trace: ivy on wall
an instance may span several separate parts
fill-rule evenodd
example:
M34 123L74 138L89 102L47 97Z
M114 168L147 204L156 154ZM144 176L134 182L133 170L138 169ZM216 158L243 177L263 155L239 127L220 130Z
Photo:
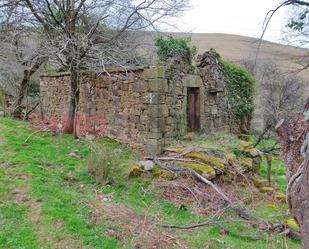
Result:
M231 62L227 61L222 61L225 76L227 77L228 81L227 87L229 100L232 107L232 112L234 119L239 126L240 131L243 133L249 133L250 125L254 109L254 103L255 87L256 81L254 77L247 71L243 68Z
M178 38L170 37L166 38L160 37L156 39L155 40L155 45L157 48L157 54L158 56L161 61L166 62L170 60L171 59L178 59L176 58L183 60L187 65L191 65L196 56L197 52L197 48L196 47L191 45L190 42L191 42L191 38L190 37L186 38Z

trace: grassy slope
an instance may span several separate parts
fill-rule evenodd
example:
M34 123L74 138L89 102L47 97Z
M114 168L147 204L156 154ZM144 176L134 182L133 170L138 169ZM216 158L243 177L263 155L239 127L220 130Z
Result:
M124 234L125 224L123 220L115 218L111 221L105 218L98 222L93 219L93 205L99 210L104 205L104 199L98 199L98 194L110 198L109 205L123 205L134 213L151 220L158 219L162 222L176 224L190 224L205 220L207 217L194 214L190 209L182 210L169 201L162 198L159 191L153 191L147 180L121 178L111 187L102 187L98 185L87 175L86 160L90 153L86 143L74 140L71 136L55 137L45 134L35 134L24 147L23 143L30 133L26 123L0 118L0 248L132 248L133 242L137 236L142 236L137 229L131 234ZM276 248L300 248L299 243L286 239L281 236L260 232L249 228L236 217L230 212L222 221L231 233L227 235L220 235L220 228L216 226L200 228L192 231L188 230L184 232L169 231L170 235L179 239L179 244L172 248L178 248L182 245L186 245L190 248L263 248L267 249ZM102 139L101 144L112 150L117 149L126 175L128 163L139 156L109 140ZM286 204L278 204L276 209L266 208L267 203L261 202L258 207L259 214L266 218L286 212ZM112 228L123 236L113 236L107 232ZM82 158L73 158L67 155L73 151ZM101 209L103 218L107 209ZM281 167L279 174L285 174ZM283 188L286 183L280 180ZM256 241L253 237L261 238Z

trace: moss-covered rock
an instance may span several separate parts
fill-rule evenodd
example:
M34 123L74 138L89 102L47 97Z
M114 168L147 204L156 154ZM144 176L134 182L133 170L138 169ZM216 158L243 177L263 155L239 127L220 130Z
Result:
M226 154L226 158L229 162L233 163L237 163L237 158L235 154L233 153L228 153Z
M285 202L287 200L287 196L284 194L280 193L275 196L277 198L275 199L281 202Z
M250 156L252 157L256 157L261 156L261 153L258 149L251 147L247 148L245 148L244 151L245 154Z
M173 180L175 179L175 175L172 172L162 169L157 168L153 170L153 175L156 177L162 178L166 180Z
M216 172L213 167L212 167L208 165L203 165L192 162L179 162L178 165L182 167L190 168L197 171L198 173L202 174L205 178L210 179L212 179L216 177Z
M259 188L263 187L267 187L269 186L269 182L265 179L255 179L253 182L255 186Z
M198 160L205 164L210 166L212 168L216 168L223 172L227 171L226 170L226 166L225 164L226 162L222 159L217 157L206 155L202 152L193 152L186 154L185 157L186 158L197 160Z
M299 231L300 229L299 224L293 219L286 219L288 220L284 220L284 224L285 224L289 227L295 230Z
M241 161L241 165L248 171L252 171L253 167L253 159L248 157L244 158L242 158Z
M131 169L129 173L129 177L139 177L145 172L140 166L136 165L134 165Z
M271 187L263 187L259 188L259 191L262 193L271 193L275 191L275 189Z

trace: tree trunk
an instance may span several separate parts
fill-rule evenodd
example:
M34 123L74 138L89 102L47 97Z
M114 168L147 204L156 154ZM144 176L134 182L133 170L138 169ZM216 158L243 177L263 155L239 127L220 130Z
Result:
M20 85L18 95L13 107L12 113L11 115L15 118L16 118L20 119L23 110L22 105L23 100L25 96L27 88L28 88L30 79L30 75L29 70L24 70L23 78Z
M71 72L70 81L71 89L69 107L67 115L67 119L63 130L64 133L73 133L75 137L77 137L76 130L77 130L76 123L77 119L76 117L78 109L79 101L79 74L78 69L74 67L74 68Z
M303 243L305 249L309 249L309 114L309 100L308 98L303 114L299 115L293 124L290 124L283 120L282 120L277 124L276 129L282 145L282 155L285 162L286 170L287 171L286 176L288 180L288 187L287 192L289 208L291 213L296 221L300 226L302 234Z
M28 69L24 70L24 74L19 88L19 92L16 100L13 107L12 116L16 118L21 118L22 110L23 112L22 103L24 98L32 75L40 68L42 64L46 62L48 59L48 57L44 56L40 57L38 57L33 59L33 61L31 61L31 65L30 69Z

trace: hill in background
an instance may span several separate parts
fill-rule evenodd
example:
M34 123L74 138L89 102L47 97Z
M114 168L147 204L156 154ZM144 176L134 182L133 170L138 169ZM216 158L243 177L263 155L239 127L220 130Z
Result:
M170 35L176 37L187 37L191 36L192 40L192 44L196 46L199 54L203 53L213 47L224 58L232 61L238 64L242 59L251 58L255 58L257 51L259 40L254 38L236 35L225 34L209 33L201 34L203 33L194 33L190 34L186 33L167 33L161 35ZM307 53L309 53L308 49L299 48L266 41L263 41L261 48L258 55L258 59L269 59L278 63L282 70L286 72L293 72L301 68L297 61ZM159 34L149 32L145 32L142 36L143 43L144 43L148 50L154 51L154 40ZM306 92L309 96L309 69L300 72L299 75L307 84L307 90Z

